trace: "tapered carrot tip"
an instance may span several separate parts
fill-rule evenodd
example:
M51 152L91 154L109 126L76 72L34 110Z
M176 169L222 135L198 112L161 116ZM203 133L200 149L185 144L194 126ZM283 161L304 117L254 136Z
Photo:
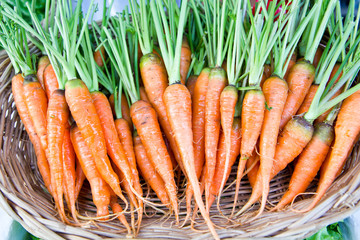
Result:
M157 64L162 65L162 63L161 58L157 55L153 53L148 53L150 54L147 54L141 57L140 62L140 69L144 68L147 66L145 65L152 64Z

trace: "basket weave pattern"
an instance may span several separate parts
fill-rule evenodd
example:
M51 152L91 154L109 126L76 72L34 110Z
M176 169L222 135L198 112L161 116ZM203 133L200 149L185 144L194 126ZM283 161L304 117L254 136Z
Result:
M37 167L34 151L16 110L11 91L11 79L14 74L10 61L5 51L0 51L0 104L1 108L0 117L0 205L12 218L20 223L28 231L34 235L44 239L82 239L125 238L125 230L117 219L107 222L89 221L80 227L66 225L61 222L56 210L51 195L46 191ZM357 144L347 162L343 172L334 183L318 206L308 213L295 213L291 208L298 209L309 204L311 195L301 195L293 205L280 212L264 212L258 219L248 221L259 206L257 204L235 222L228 222L218 211L215 202L211 209L210 214L214 223L219 227L217 231L221 238L258 238L275 237L281 239L301 239L311 235L326 225L343 219L354 213L360 206L360 166L359 145ZM199 231L194 231L187 225L181 229L174 224L174 218L165 215L159 211L168 212L164 206L158 211L146 206L146 214L138 238L145 238L187 239L191 238L202 239L209 239L211 235L206 230L201 217L197 218L195 226ZM268 206L277 203L287 188L291 173L289 166L272 180L268 202ZM96 208L92 202L89 184L85 183L79 197L77 205L79 212L82 216L95 216ZM222 195L220 206L222 213L226 216L230 214L234 197L234 186L230 186ZM244 205L251 193L251 188L245 176L241 185L238 207ZM179 192L181 212L181 220L185 217L184 187L180 187ZM144 184L144 191L150 201L160 203L153 192L149 192ZM235 179L237 164L235 164L227 185ZM315 192L317 179L308 187L308 192Z

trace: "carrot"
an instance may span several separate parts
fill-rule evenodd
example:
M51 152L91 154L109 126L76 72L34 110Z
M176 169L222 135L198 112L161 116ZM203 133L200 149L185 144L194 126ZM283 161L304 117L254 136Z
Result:
M236 180L236 185L234 203L234 208L237 201L238 193L240 185L241 178L245 168L247 159L251 156L255 147L258 138L260 134L261 128L263 123L265 106L265 98L263 92L258 90L251 90L246 92L245 96L243 100L241 117L242 121L241 132L242 139L241 140L240 157Z
M134 185L133 176L129 163L124 150L123 146L120 141L116 129L110 105L106 97L103 93L98 91L91 92L91 97L93 101L94 106L99 117L100 122L106 145L107 152L111 159L122 172L124 174L125 178L129 183L132 187ZM125 203L127 201L123 199Z
M134 149L132 135L131 130L128 123L125 119L116 119L115 122L115 127L121 143L125 152L126 157L127 157L131 172L134 182L133 181L134 188L141 197L143 194L139 178L139 173L138 173L136 161ZM139 214L138 229L140 229L141 221L143 212L143 202L140 198L139 201L138 212ZM138 204L134 204L135 206Z
M144 179L150 186L154 191L162 203L166 205L170 205L170 201L166 191L165 184L160 175L156 172L155 168L150 161L148 157L144 147L139 136L135 132L133 140L134 142L134 147L136 158L137 164L141 174Z
M125 226L127 230L129 235L131 235L131 229L127 221L123 212L123 211L122 207L118 204L117 199L117 197L115 193L111 190L110 191L110 205L112 209L113 213L118 214L119 214L118 217L119 221Z
M218 143L220 131L220 98L221 94L227 83L226 72L221 68L213 68L209 75L209 79L208 88L206 93L205 108L205 161L206 159L205 184L206 206L208 206L208 199L209 201L211 183L215 172L216 158L216 154Z
M253 189L256 184L256 180L258 171L260 167L260 156L255 152L254 152L251 157L247 160L246 164L247 172L248 170L247 176L250 184Z
M292 52L294 53L292 54L288 64L286 72L284 76L284 79L287 80L287 79L292 67L296 64L297 59L297 55L296 52Z
M85 141L92 153L98 170L102 177L109 185L119 197L123 197L119 184L119 180L112 168L108 157L107 156L106 144L100 120L93 102L90 92L84 83L78 79L66 81L65 92L66 100L69 106L72 115L78 126Z
M273 165L271 172L270 180L275 176L282 170L301 153L311 139L314 131L313 127L308 121L301 117L294 117L288 122L284 128L282 133L279 135L277 143ZM262 172L258 171L256 182L249 200L248 201L237 214L238 215L245 211L261 197L263 184L261 173Z
M99 67L103 67L104 65L104 61L106 61L106 55L104 46L101 46L98 50L94 52L93 57L94 55L94 59L96 63Z
M315 124L314 134L311 140L303 151L299 157L290 181L289 188L282 198L273 210L280 210L288 204L300 193L304 192L316 175L320 168L329 150L334 137L334 131L333 127L329 124L325 123Z
M48 98L51 96L52 92L59 88L59 86L57 78L54 70L52 65L50 63L44 70L43 77L44 75L43 82L44 80L45 91Z
M155 110L151 107L149 103L139 100L132 105L130 109L131 118L136 128L142 142L145 148L147 154L151 162L163 180L165 184L165 188L168 194L175 216L178 222L178 205L176 193L177 193L176 185L174 179L174 175L170 157L168 153L163 139L161 134L160 127L157 121L156 116Z
M198 179L199 179L202 171L205 159L205 111L206 95L209 81L209 77L211 70L210 68L204 68L201 72L195 85L194 89L194 93L192 99L192 124L193 134L194 156L194 161L196 174ZM186 191L187 213L187 217L191 216L190 215L191 209L191 202L193 191L190 183L187 187Z
M108 101L109 101L113 115L116 116L115 107L114 93L113 95L112 93L109 97Z
M30 115L35 128L36 132L40 139L42 148L46 151L47 147L47 140L46 121L47 107L48 109L47 98L45 92L41 86L40 82L37 80L36 75L31 75L24 77L23 88L24 96L28 111Z
M283 112L280 125L281 130L291 118L297 112L306 96L315 77L315 69L313 65L306 61L298 61L291 69L289 73L287 81L289 89L289 91L285 106Z
M187 39L184 35L183 37L181 49L180 62L180 69L181 83L185 85L186 80L190 66L191 62L191 50Z
M149 102L155 110L158 116L159 122L166 136L169 141L177 162L181 165L181 161L181 157L176 145L171 129L168 118L166 114L165 106L163 100L163 95L165 90L168 85L166 69L160 58L155 54L150 53L142 57L140 63L140 69L141 77L143 81L145 90L149 100ZM184 168L181 166L182 169Z
M26 105L25 98L23 90L23 83L24 79L21 74L16 74L12 79L12 92L15 104L20 117L24 125L25 129L29 136L30 140L33 144L37 161L37 165L40 173L44 182L46 188L47 188L51 195L55 196L54 188L52 188L51 182L51 178L49 165L44 149L42 148L39 136L36 133L35 128Z
M230 150L228 167L226 168L225 162L227 157L226 141L224 132L220 133L219 147L218 147L216 167L214 178L212 182L211 189L210 188L211 196L211 200L214 200L214 196L218 195L221 189L223 177L227 181L230 175L232 166L235 162L239 154L240 146L240 138L241 140L240 133L241 133L240 126L241 128L240 118L236 117L233 121L233 124L231 128ZM208 209L209 209L212 204L210 200Z
M312 84L307 94L298 111L297 110L297 115L303 114L307 112L309 109L313 99L319 87L320 86L316 84Z
M354 141L359 133L360 131L360 114L355 110L359 104L360 100L360 91L357 91L344 100L340 109L335 126L335 141L333 146L331 150L327 166L323 171L323 173L320 177L316 194L311 204L303 211L308 211L312 209L321 199L324 195L335 179L337 173L341 168L347 157L352 148Z
M195 86L197 81L198 77L197 75L192 75L187 79L186 86L188 88L191 95L193 98Z
M66 127L68 123L69 111L68 107L66 103L64 91L59 89L54 91L49 100L49 103L47 111L47 126L48 158L49 163L50 167L50 172L52 176L54 191L57 196L57 200L56 204L60 212L60 216L62 220L68 222L65 215L63 200L64 180L63 160L64 155L63 150L64 150L63 146ZM66 157L71 157L66 154ZM72 201L71 204L75 202Z
M191 119L191 97L189 91L184 85L177 83L169 85L164 94L164 100L166 107L166 111L170 121L171 127L173 131L175 139L181 155L188 179L194 191L194 197L205 220L212 234L216 238L216 233L209 216L205 209L204 203L202 202L199 184L195 169L194 158L193 137ZM210 79L209 84L210 86Z
M315 68L316 69L320 61L321 57L323 53L323 49L319 46L316 51L314 57L313 64Z
M50 60L49 60L48 56L42 56L39 60L37 68L37 74L36 74L38 79L40 83L43 88L44 90L45 88L45 87L43 79L44 71L48 64L50 64Z
M288 92L288 87L286 81L276 76L272 76L266 80L262 88L263 92L268 108L265 110L263 123L260 136L260 142L259 146L260 150L260 168L259 172L261 173L263 182L262 185L263 188L261 206L259 214L264 210L270 186L269 185L271 178L271 169L273 164L273 160L275 155L276 146L276 142L278 137L279 130L278 126L280 125L281 115L283 111L287 96Z
M66 125L63 142L62 148L63 162L63 167L65 187L69 201L69 206L73 217L75 221L77 221L75 203L76 202L75 193L76 174L75 167L75 153L71 142L70 133L70 127L69 123L66 123Z
M139 89L140 95L140 99L149 103L150 103L144 87L140 87Z
M86 177L83 171L79 162L78 158L76 158L77 165L76 168L76 174L75 191L75 201L78 197L80 192L84 181Z
M76 155L79 160L82 169L86 177L90 184L91 188L92 195L94 203L97 208L97 217L105 216L109 215L108 205L110 204L110 192L111 190L107 184L102 178L100 173L97 169L94 157L81 133L79 128L74 124L73 124L70 131L71 135L71 139Z

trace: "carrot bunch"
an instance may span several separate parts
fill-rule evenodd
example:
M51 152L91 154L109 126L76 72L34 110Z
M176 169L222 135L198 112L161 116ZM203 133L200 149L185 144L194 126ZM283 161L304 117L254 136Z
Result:
M199 0L182 1L178 6L175 0L129 1L129 8L111 17L112 3L103 9L103 19L100 25L93 21L87 22L94 9L92 1L86 14L81 12L81 0L74 9L68 0L59 0L56 8L48 0L44 24L40 23L29 5L33 27L26 22L19 13L1 0L0 43L8 53L16 74L12 80L13 97L19 114L35 150L38 166L46 188L53 198L60 219L67 224L78 225L90 220L104 221L116 216L127 234L136 236L140 230L147 206L160 214L173 215L176 223L187 224L193 210L192 229L195 225L198 208L212 236L218 240L210 209L215 199L218 212L226 219L236 223L242 220L242 214L260 199L260 206L255 218L266 211L267 200L271 194L270 180L297 158L287 191L272 211L279 211L295 200L297 195L303 193L319 172L320 178L316 195L310 205L299 211L309 211L316 206L336 178L360 133L359 118L354 110L358 104L360 87L354 80L360 68L357 27L360 17L355 17L354 0L350 4L351 8L342 22L340 3L336 0L318 1L259 1L252 5L247 0L223 1ZM85 179L90 183L93 202L97 210L96 216L86 216L76 203ZM251 195L244 205L238 202L242 180L246 174L252 187ZM221 201L230 184L234 184L232 211L223 211ZM41 50L42 56L37 62L27 44L29 39ZM144 182L156 195L158 200L144 196ZM236 176L235 182L226 184L233 169ZM320 43L325 33L329 35L324 47ZM181 210L182 196L186 205L186 213Z

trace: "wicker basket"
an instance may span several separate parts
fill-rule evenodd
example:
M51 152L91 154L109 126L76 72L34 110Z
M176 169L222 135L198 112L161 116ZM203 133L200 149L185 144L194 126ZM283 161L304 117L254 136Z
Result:
M126 237L125 230L118 220L106 222L98 222L90 221L79 227L75 227L63 224L54 208L54 203L51 196L46 190L36 165L34 150L17 113L11 91L11 79L14 73L9 59L5 51L0 51L0 103L1 107L0 130L0 162L0 205L11 217L17 221L28 231L34 235L44 239L83 239L122 238ZM342 174L334 183L318 206L308 213L299 213L292 211L292 207L296 209L309 204L311 195L300 196L292 206L281 212L265 212L255 220L247 221L258 208L258 204L241 216L238 223L229 223L217 210L216 205L211 208L212 221L219 227L217 231L221 238L262 238L273 237L285 239L301 239L311 235L326 225L343 219L354 213L360 206L359 200L360 196L360 168L359 145L355 145L354 149L345 166ZM208 239L212 236L206 231L200 231L207 229L201 217L197 218L196 232L188 226L180 228L174 224L174 219L156 211L146 206L146 216L144 216L143 225L138 238ZM288 186L291 171L290 166L272 179L269 197L269 204L276 204ZM92 216L96 215L96 209L91 200L91 194L89 185L85 183L78 200L78 208L82 216ZM226 190L221 201L221 209L224 214L228 214L231 210L234 192L233 185ZM243 205L250 196L251 188L245 177L241 186L239 206ZM148 192L148 197L152 201L159 202L153 192ZM316 179L307 190L313 193L316 189ZM182 213L180 217L184 219L185 205L183 200L180 204ZM229 179L234 180L236 175L235 166ZM184 189L180 187L178 195L182 198ZM31 49L36 53L36 48ZM166 208L161 209L166 212Z

